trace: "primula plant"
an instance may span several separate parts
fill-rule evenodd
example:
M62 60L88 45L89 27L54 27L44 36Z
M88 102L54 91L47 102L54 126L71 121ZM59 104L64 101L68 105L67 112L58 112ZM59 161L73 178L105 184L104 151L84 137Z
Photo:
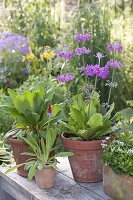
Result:
M112 60L108 61L105 66L101 66L101 61L106 56L103 52L98 52L94 55L97 59L97 63L95 65L88 63L86 67L84 60L84 56L89 56L90 52L90 49L85 47L85 43L90 41L91 35L87 33L77 34L74 39L79 43L79 47L72 51L59 51L58 56L64 59L64 73L58 76L57 79L60 83L65 83L67 89L68 99L66 102L67 105L65 109L67 108L63 114L68 113L66 118L64 114L63 117L62 125L68 130L65 132L73 134L79 137L84 140L102 139L106 135L113 133L112 127L119 119L120 116L118 112L112 119L112 112L114 108L114 103L110 105L111 99L110 101L111 95L112 87L116 87L117 83L114 82L114 76L115 70L121 68L122 64L118 61L114 59L117 53L121 53L123 49L121 45L117 43L111 44L107 47L112 56ZM99 91L97 91L97 87L98 79L102 79L105 80L111 77L111 81L107 80L107 82L105 82L105 86L109 86L108 97L106 104L105 102L100 103L100 98ZM74 56L82 57L84 66L81 66L76 73L70 74L66 71L69 70L67 63ZM80 81L78 82L77 87L81 88L82 85L82 90L78 90L78 94L74 96L71 92L70 87L69 88L71 80L73 84L77 81L77 77L80 77ZM88 95L84 99L83 91Z
M63 60L64 64L63 64L61 72L64 71L64 73L61 73L59 76L58 74L57 80L61 83L66 83L73 80L74 79L74 75L67 72L67 62L71 60L72 59L74 55L73 51L71 51L66 47L63 48L65 49L57 52L59 53L57 53L60 59L61 58Z
M106 114L104 115L101 114L101 108L100 101L98 93L94 92L93 97L90 99L85 99L84 94L80 94L73 97L70 102L68 102L66 107L67 109L64 108L63 113L63 121L60 121L61 124L64 132L69 136L71 135L72 139L83 140L96 140L101 139L108 135L112 133L112 127L118 119L117 120L117 115L112 118L111 119L111 114L114 107L114 103L112 105Z
M46 91L43 89L38 90L30 92L31 91L27 91L23 94L17 94L14 90L8 89L9 97L7 97L7 99L5 103L5 105L0 106L0 109L7 113L10 113L13 118L15 121L15 131L14 129L10 131L8 136L14 134L16 135L13 137L17 137L21 138L21 135L25 135L31 131L38 135L40 138L43 134L43 137L45 137L45 133L46 127L48 127L52 122L52 124L56 122L57 120L58 109L56 109L56 105L52 106L52 109L50 104L54 93L54 89L51 88L50 90ZM17 130L20 129L20 131Z
M109 165L116 173L131 176L133 176L133 133L128 134L124 134L124 133L121 135L112 142L107 144L106 141L103 141L103 160L105 164L105 165Z
M41 73L44 77L44 81L49 84L49 80L50 82L52 78L52 75L54 75L53 64L53 60L55 56L55 54L53 50L52 50L50 46L46 46L38 49L35 49L35 53L30 52L30 53L23 57L23 62L24 62L26 66L25 71L25 73L28 73L30 75L34 75L39 76Z
M120 69L122 65L120 61L114 60L114 58L117 53L118 52L122 52L122 46L120 44L116 43L112 44L111 43L108 47L108 51L109 50L111 54L112 53L113 60L108 61L104 67L103 67L100 65L102 57L103 58L107 56L100 52L99 52L94 55L98 60L98 64L93 65L91 64L87 65L86 67L82 66L81 69L82 74L89 77L90 78L94 77L95 78L94 85L94 90L98 89L97 88L97 84L98 78L105 79L105 80L110 77L112 76L111 81L108 80L105 85L110 87L109 88L108 99L106 104L107 108L111 105L108 104L110 104L111 92L113 87L117 87L117 83L114 82L114 77L115 69ZM113 71L112 69L113 67Z
M63 51L58 51L58 55L62 60L63 58L64 62L60 75L58 75L57 79L59 83L63 83L65 84L67 88L67 92L70 97L70 92L73 91L72 95L73 94L80 92L80 88L84 86L82 85L90 87L91 83L93 84L93 90L96 91L97 89L97 84L99 79L103 79L105 82L105 86L109 86L107 102L102 102L105 107L106 112L109 107L110 107L111 99L112 88L118 87L116 82L114 82L114 76L115 70L117 70L121 68L122 67L122 63L115 58L123 51L123 49L122 45L117 42L115 42L112 44L108 45L108 50L112 59L107 62L103 67L101 64L101 60L108 56L101 52L96 52L93 56L96 57L97 59L97 64L93 64L89 63L89 56L92 56L91 54L91 48L86 47L86 45L89 46L89 42L91 39L91 35L88 33L84 33L84 29L82 34L80 33L75 36L75 40L77 43L79 47L78 47L74 50L70 51L69 49L65 47ZM69 65L69 61L73 59L73 57L77 57L77 61L78 59L80 64L80 62L79 58L83 60L82 61L83 65L79 67L80 66L74 66L70 68ZM88 56L88 63L85 63L85 57L87 58ZM71 83L72 80L72 85ZM74 88L73 90L71 89Z

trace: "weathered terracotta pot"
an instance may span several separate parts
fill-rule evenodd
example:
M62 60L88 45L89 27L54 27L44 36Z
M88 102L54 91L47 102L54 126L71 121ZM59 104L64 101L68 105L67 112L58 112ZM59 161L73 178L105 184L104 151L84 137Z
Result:
M110 196L114 199L123 200L133 200L133 176L129 176L121 175L116 174L109 166L104 166L103 169L103 182L104 192Z
M17 165L20 164L24 163L30 158L32 157L25 155L21 155L21 153L26 152L30 152L30 148L29 150L28 145L25 141L20 141L16 139L14 139L10 137L9 136L8 140L11 146L13 153L15 161ZM20 176L27 177L28 177L28 173L25 169L24 171L24 166L20 166L22 167L17 168L17 172Z
M62 133L61 138L66 150L68 150L74 153L74 155L70 157L69 158L70 165L72 170L73 176L76 181L83 182L97 182L102 180L102 148L101 144L102 140L86 141L79 141L71 140L70 138L66 138L64 133L63 135Z
M37 170L35 175L35 179L37 184L39 188L43 189L50 188L54 186L55 178L55 169L51 167L46 167L48 168L45 168L41 170Z

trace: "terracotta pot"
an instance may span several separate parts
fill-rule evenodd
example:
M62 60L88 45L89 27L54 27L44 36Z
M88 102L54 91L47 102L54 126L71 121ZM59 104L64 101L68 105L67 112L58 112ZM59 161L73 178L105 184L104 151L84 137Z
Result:
M39 188L44 189L53 187L54 185L55 169L51 167L47 167L41 170L37 170L35 175L35 179L37 184L39 187Z
M69 157L69 160L73 175L74 179L80 182L97 182L102 180L102 148L101 144L102 140L86 141L79 141L71 140L70 138L66 138L64 133L63 135L62 133L61 138L66 150L68 150L74 153L74 156Z
M133 176L129 176L121 175L116 174L109 166L104 166L103 169L103 182L104 192L110 196L114 199L125 200L133 200Z
M24 163L30 158L32 157L25 155L21 155L21 153L26 152L30 152L30 148L29 150L28 145L25 141L19 141L18 139L14 139L10 137L9 136L8 140L11 146L13 153L15 161L17 165L20 164ZM20 176L27 177L28 177L28 173L25 169L24 171L24 166L20 166L22 167L17 168L17 172Z

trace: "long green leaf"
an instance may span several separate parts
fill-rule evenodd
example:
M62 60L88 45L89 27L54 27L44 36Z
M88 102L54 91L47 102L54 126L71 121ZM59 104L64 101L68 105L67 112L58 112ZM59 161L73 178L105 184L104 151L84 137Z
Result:
M37 164L35 164L37 163L33 164L29 170L28 177L28 178L30 182L35 175L36 169Z
M9 173L22 166L26 164L27 163L22 163L24 164L20 164L13 166L15 167L12 167L5 172L5 174Z
M103 116L99 113L94 114L88 121L87 124L90 128L94 130L102 126L103 126Z

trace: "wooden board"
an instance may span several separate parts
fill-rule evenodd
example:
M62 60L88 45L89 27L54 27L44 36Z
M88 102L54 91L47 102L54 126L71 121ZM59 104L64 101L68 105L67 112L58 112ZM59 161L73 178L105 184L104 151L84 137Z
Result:
M56 174L56 178L55 187L50 189L44 189L46 190L39 189L35 183L35 180L34 180L30 182L25 178L19 176L15 171L5 175L4 173L10 166L0 168L0 194L3 194L2 196L0 195L0 200L15 200L13 199L20 200L77 200L111 200L111 198L105 194L104 195L102 184L102 182L94 183L83 183L75 182L73 179L69 163L67 158L61 158L57 160L61 163L58 164L58 171ZM6 193L10 194L10 199L9 196L8 198ZM4 198L4 192L6 196ZM11 198L12 195L13 198Z

